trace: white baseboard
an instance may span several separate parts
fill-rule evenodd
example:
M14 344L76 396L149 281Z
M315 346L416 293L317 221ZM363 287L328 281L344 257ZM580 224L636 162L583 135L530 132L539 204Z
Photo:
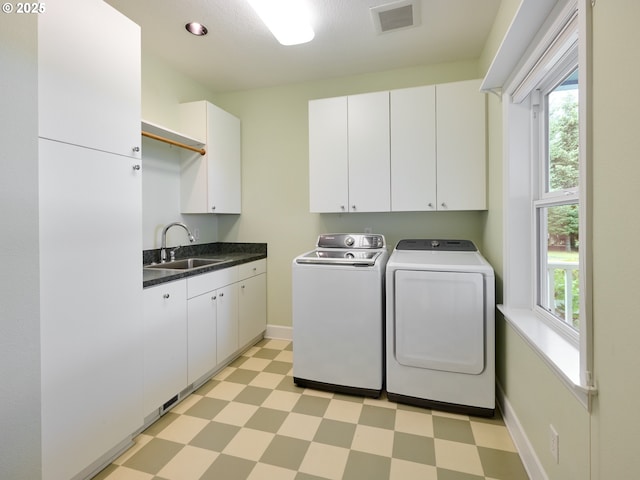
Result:
M497 398L503 417L506 426L513 440L528 475L531 480L548 480L548 477L533 448L514 410L506 397L500 384L496 382Z
M292 327L276 325L267 325L265 333L265 337L268 338L273 339L292 340Z

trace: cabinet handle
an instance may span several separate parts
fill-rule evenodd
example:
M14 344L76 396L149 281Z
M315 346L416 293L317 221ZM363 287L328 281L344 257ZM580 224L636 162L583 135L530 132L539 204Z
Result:
M211 209L215 211L216 210L216 206L212 206L212 208Z
M244 289L245 287L245 285L241 285L241 289Z
M443 208L447 208L447 206L445 202L442 202L441 205Z
M356 204L352 205L352 210L354 210L355 212L356 208L356 205L354 205Z
M220 293L219 296L222 297L225 295L222 293Z
M217 295L216 297L215 295L211 297L211 300L216 300L217 299Z
M341 205L340 208L343 212L345 210L345 206L343 205Z
M139 171L141 168L142 167L138 164L134 165L132 166L134 167L132 167L134 171Z
M135 146L132 148L133 152L137 152L136 153L140 152L140 148L139 146Z
M430 202L429 204L428 202L428 207L431 208L433 208L433 204Z
M164 299L166 299L170 298L170 294L169 293L165 293L163 296Z

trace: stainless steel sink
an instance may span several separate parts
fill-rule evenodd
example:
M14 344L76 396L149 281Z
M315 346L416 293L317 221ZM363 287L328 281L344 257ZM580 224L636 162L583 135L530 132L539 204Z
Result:
M226 261L223 259L214 259L192 258L187 258L158 264L148 265L144 267L148 269L171 270L190 270L214 265Z

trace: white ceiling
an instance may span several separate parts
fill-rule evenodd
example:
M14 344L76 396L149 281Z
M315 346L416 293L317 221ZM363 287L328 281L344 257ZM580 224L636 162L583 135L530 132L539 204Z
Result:
M419 26L380 34L375 31L370 8L390 3L396 0L305 0L311 13L315 37L310 43L285 47L278 43L245 0L105 0L142 27L143 49L165 60L175 68L217 92L240 90L389 70L399 68L477 59L481 53L499 7L501 0L421 0L421 21ZM189 21L197 21L207 26L209 33L206 37L194 37L183 27Z

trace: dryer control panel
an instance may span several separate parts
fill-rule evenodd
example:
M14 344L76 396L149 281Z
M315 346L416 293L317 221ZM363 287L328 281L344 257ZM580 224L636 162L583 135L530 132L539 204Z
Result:
M477 249L473 242L469 240L429 239L406 239L401 241L396 245L396 250L428 250L451 251L477 251Z

